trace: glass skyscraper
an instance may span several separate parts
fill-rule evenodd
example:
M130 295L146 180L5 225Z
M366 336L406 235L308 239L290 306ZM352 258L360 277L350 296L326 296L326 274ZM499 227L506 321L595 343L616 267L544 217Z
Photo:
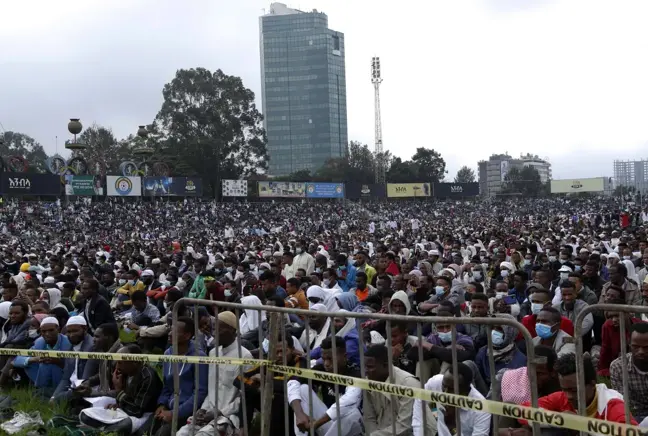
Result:
M289 8L281 3L272 3L269 13L260 18L260 44L263 108L270 160L269 171L270 175L286 175L296 171L308 169L314 172L330 158L346 155L347 133L347 120L344 35L328 28L328 17L319 11L305 12Z

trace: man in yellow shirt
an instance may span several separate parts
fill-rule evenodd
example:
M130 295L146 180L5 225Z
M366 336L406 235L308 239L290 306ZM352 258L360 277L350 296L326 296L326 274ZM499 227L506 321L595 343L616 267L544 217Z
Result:
M146 286L140 279L138 272L135 270L129 270L126 274L126 278L127 282L121 287L117 289L117 296L119 300L117 307L119 309L130 308L132 304L131 297L134 292L141 291L145 290Z
M377 273L375 268L367 263L368 255L365 251L359 251L355 256L355 267L357 268L357 272L363 272L367 275L367 283L372 284L373 280Z

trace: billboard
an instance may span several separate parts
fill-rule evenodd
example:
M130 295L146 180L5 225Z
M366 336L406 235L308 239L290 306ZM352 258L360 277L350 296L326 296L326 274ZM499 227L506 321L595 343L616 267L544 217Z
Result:
M147 196L197 196L202 195L202 186L201 179L190 177L175 177L153 176L143 177L143 188L142 195Z
M551 180L551 193L567 193L590 192L603 192L605 189L605 177L596 177L598 178L570 179Z
M127 176L107 176L106 178L107 196L141 196L142 188L141 181L141 177Z
M346 198L351 199L367 199L386 198L386 185L382 184L370 184L350 183L346 183L345 186L345 194Z
M202 196L203 190L202 179L197 177L174 177L171 186L171 195L180 196Z
M222 197L246 197L248 194L248 187L247 180L222 180Z
M64 178L65 194L69 196L83 196L104 195L104 190L102 178L97 176L89 175L65 175Z
M305 197L306 184L302 182L278 182L262 181L258 183L258 189L259 197L267 197L265 198L273 197L296 198L301 198Z
M433 192L435 197L440 198L454 198L473 197L479 195L479 183L475 182L470 183L433 183Z
M5 195L60 195L62 186L60 176L52 174L9 173L2 173L1 178L1 192Z
M387 196L391 198L406 197L429 197L431 194L431 190L430 183L402 183L398 184L392 183L387 183Z
M306 196L309 198L344 198L345 194L344 183L306 183Z
M507 180L507 178L510 166L510 162L508 160L504 160L500 162L501 182L502 180L502 182Z

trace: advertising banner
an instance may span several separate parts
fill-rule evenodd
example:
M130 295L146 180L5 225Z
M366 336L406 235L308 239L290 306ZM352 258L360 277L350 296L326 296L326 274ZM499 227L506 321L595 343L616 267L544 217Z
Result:
M258 183L258 189L259 197L266 197L301 198L305 197L306 184L302 182L276 182L262 181Z
M479 183L475 182L471 183L433 183L433 191L434 197L441 198L454 198L473 197L479 195Z
M551 193L566 193L589 192L603 192L605 189L605 177L599 177L597 178L569 179L551 180Z
M203 190L202 179L197 177L174 177L171 186L171 195L180 196L202 196Z
M141 177L127 176L107 176L106 178L107 196L141 196L142 190L142 186Z
M501 161L500 165L501 181L506 181L507 179L508 174L510 165L508 160L503 160L505 161Z
M344 183L306 183L306 196L309 198L344 198L345 194Z
M222 197L246 197L248 194L248 187L247 180L222 180Z
M382 184L371 184L349 183L345 183L345 195L347 199L351 199L355 200L360 199L364 199L368 200L371 199L386 198L386 185Z
M173 195L171 192L171 186L175 181L177 184L176 178L171 177L159 176L148 176L143 178L143 188L142 195L147 196L166 196Z
M62 186L60 176L52 174L9 173L2 173L1 180L1 190L3 195L60 195Z
M427 197L431 196L431 188L430 183L403 183L399 184L389 183L387 185L387 196L391 198L406 197Z
M69 196L85 196L104 195L104 189L101 177L90 175L64 175L65 189L65 194Z

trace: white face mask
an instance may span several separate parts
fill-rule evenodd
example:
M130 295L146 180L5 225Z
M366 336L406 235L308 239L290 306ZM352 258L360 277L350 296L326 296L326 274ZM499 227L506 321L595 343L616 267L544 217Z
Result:
M32 328L30 328L29 331L29 337L32 338L37 338L39 336L38 329Z
M496 292L495 298L499 300L500 299L502 299L508 295L508 292Z
M230 289L225 289L224 293L225 297L231 297L232 293L232 290Z
M330 284L330 279L324 279L322 283L324 284L324 286L328 287Z
M473 271L472 274L474 279L476 280L480 280L482 277L482 272L480 271Z
M181 291L183 291L185 288L187 284L186 283L184 280L180 279L176 284L176 288Z
M565 272L561 273L560 272L560 276L561 280L567 280L569 276L569 273Z
M509 275L509 271L507 270L502 270L501 273L501 275L503 278L508 276Z
M122 285L122 286L126 284L126 280L124 279L119 279L118 283L120 284L118 285Z

